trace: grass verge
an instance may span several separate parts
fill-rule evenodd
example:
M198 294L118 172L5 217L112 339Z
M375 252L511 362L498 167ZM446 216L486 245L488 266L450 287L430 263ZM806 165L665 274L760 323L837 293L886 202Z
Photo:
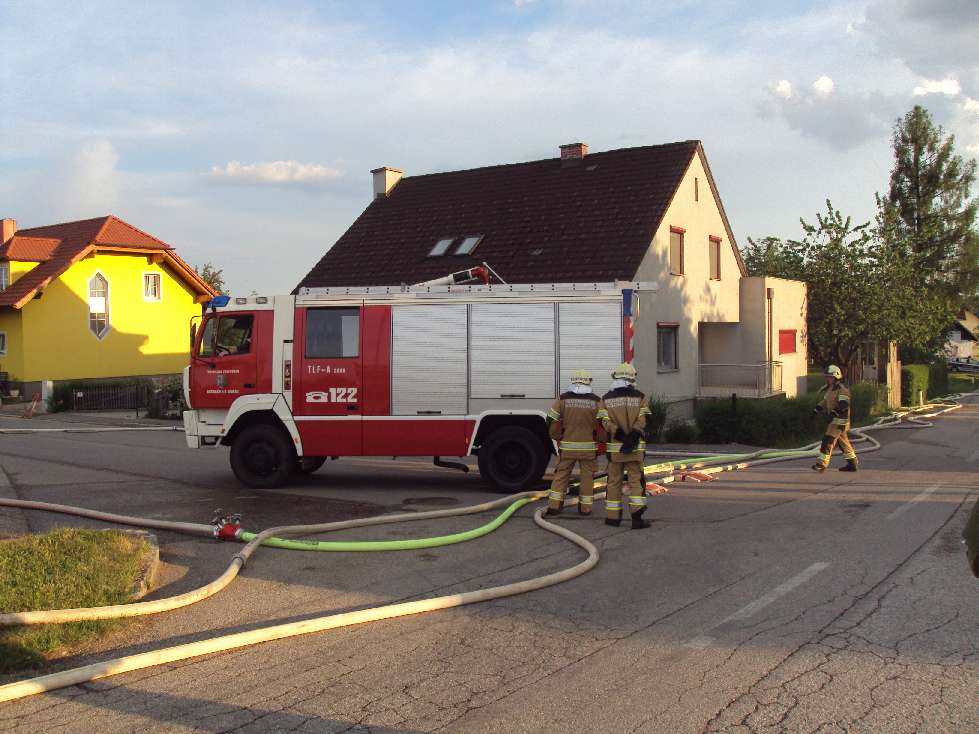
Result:
M979 374L969 373L949 373L948 378L948 394L971 392L975 390L979 389Z
M141 538L129 533L62 528L46 534L29 536L0 542L0 612L86 607L124 603L130 600L133 588L139 574L147 542ZM120 623L114 620L31 626L0 629L0 674L41 667L52 654L63 651L100 635Z

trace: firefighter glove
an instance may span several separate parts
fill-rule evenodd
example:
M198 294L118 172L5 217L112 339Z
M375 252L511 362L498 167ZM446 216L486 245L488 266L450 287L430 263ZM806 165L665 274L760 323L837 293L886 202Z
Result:
M626 441L626 435L621 428L616 428L616 429L613 435L613 438L618 441Z

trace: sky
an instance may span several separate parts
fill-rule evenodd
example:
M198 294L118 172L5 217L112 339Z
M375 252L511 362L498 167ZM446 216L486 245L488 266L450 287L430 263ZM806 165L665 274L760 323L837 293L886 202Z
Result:
M975 0L873 0L842 2L698 0L529 0L354 2L7 2L0 2L0 216L17 219L22 228L112 213L176 247L186 261L222 268L231 293L288 293L371 201L371 169L387 164L410 175L556 157L559 144L582 141L595 151L692 139L702 140L736 238L800 235L799 216L814 220L827 198L857 222L873 218L875 192L886 191L892 157L890 136L895 120L919 103L955 138L957 151L967 158L979 157L979 7Z

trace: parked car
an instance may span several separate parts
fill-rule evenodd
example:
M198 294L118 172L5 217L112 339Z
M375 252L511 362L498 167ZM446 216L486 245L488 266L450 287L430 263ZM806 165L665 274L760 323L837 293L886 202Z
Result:
M959 358L949 359L947 363L948 370L954 372L974 372L979 373L979 361L972 357L965 358Z

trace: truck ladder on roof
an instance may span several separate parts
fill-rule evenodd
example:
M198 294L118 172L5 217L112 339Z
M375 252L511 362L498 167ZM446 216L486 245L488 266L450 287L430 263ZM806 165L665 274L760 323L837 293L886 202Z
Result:
M619 281L617 282L521 284L400 286L342 287L304 287L299 289L298 296L320 297L421 294L479 294L494 295L540 293L568 294L573 293L611 293L629 289L639 291L658 291L658 284L651 282L639 282Z

